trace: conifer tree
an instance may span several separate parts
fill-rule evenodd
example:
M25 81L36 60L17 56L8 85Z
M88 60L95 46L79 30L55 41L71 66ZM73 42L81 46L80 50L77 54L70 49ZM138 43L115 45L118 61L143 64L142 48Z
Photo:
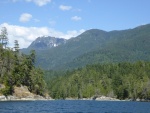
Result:
M19 53L19 45L18 40L15 40L14 43L14 48L16 53Z
M8 35L6 27L3 27L1 30L0 40L3 47L6 48L6 46L8 43L8 36L6 35Z

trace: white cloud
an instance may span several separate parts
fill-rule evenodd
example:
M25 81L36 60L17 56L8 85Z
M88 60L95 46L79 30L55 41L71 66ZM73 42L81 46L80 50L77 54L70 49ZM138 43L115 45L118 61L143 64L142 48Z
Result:
M75 37L84 32L86 30L82 29L78 31L77 30L67 31L67 34L65 35L66 39L70 39L70 37Z
M51 2L51 0L24 0L28 2L33 2L37 5L39 6L43 6Z
M59 9L64 11L69 10L73 9L72 8L72 6L69 6L61 5L60 4Z
M20 22L27 22L31 20L32 19L32 15L28 13L25 13L21 14L21 15L19 19Z
M82 19L82 18L78 16L74 16L70 18L73 19L71 20L78 21Z
M8 32L9 44L10 47L14 47L14 40L18 40L20 47L21 48L27 48L37 37L42 36L49 36L62 38L69 39L69 38L78 36L80 34L85 31L84 29L78 30L80 31L72 30L66 32L68 33L63 33L47 27L24 27L15 25L11 25L7 23L2 23L4 24L0 24L0 30L2 27L6 27Z

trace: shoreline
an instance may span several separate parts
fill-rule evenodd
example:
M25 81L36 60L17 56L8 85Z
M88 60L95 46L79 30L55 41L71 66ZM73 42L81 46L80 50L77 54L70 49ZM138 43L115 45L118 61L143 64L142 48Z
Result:
M14 96L11 95L6 97L7 96L1 95L0 98L0 102L11 101L47 101L62 100L69 100L70 101L75 100L79 100L83 101L81 100L85 101L83 100L88 101L113 101L111 102L116 101L124 101L128 102L126 101L139 102L150 102L149 100L139 99L134 100L130 99L122 100L110 97L102 96L95 98L90 97L92 98L83 98L79 99L77 98L73 98L59 99L54 99L50 97L46 98L38 95L39 96L31 97L21 97L23 98Z
M50 97L46 98L43 97L38 95L39 96L29 97L20 97L12 96L12 95L5 97L7 96L2 95L1 97L0 95L0 102L3 101L42 101L55 100L51 98Z

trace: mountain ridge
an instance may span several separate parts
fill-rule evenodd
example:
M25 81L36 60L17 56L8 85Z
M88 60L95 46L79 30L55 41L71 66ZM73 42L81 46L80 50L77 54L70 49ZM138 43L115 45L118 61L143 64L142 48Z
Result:
M45 69L66 69L82 67L82 66L93 63L117 62L126 61L147 60L150 60L149 56L150 56L149 50L150 46L150 24L146 24L148 25L144 25L136 27L132 29L122 30L118 31L116 30L107 32L102 30L96 29L92 29L88 30L76 37L71 39L67 40L65 44L61 44L58 46L54 48L50 48L43 50L36 50L37 52L37 60L36 65L39 66L43 67Z

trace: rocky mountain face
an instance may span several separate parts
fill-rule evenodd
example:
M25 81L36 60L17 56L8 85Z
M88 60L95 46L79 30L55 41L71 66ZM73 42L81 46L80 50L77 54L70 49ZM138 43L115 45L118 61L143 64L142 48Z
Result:
M66 39L58 38L47 36L41 36L43 37L38 37L35 41L34 40L28 48L29 49L33 49L40 50L47 49L59 46L60 45L66 43Z

